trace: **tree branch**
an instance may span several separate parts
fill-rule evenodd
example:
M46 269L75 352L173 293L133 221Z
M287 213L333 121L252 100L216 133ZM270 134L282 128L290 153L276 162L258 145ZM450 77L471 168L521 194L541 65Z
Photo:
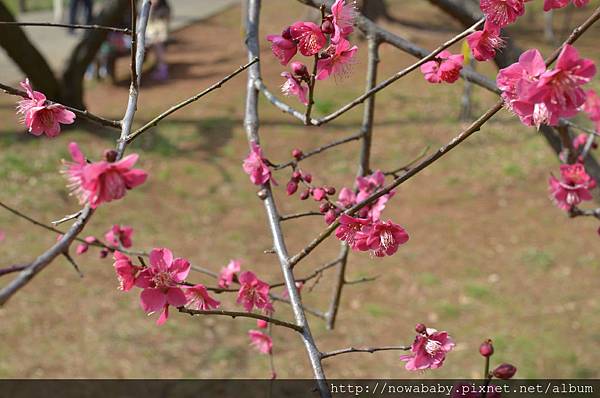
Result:
M351 347L322 353L321 358L324 359L335 356L348 353L372 353L380 351L407 351L411 349L411 346L385 346L381 347L373 347L357 348Z
M40 22L27 22L5 21L0 21L0 25L11 26L24 26L47 27L60 27L74 29L97 30L103 30L131 35L132 31L126 28L120 28L98 25L67 24L60 23Z
M291 323L267 316L248 312L229 311L221 310L195 310L183 307L178 307L179 312L185 313L191 315L215 315L228 316L234 319L237 317L251 318L254 319L263 320L275 325L282 326L293 330L300 333L303 333L303 327Z

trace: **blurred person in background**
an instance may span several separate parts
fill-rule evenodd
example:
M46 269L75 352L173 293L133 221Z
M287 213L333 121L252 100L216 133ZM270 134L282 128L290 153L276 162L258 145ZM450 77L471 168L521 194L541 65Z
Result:
M92 21L93 17L93 0L70 0L69 13L69 24L77 24L77 17L80 6L83 6L85 14L85 19L84 23L89 25ZM74 33L74 29L69 29L70 33Z
M152 6L147 28L147 41L155 53L157 60L156 70L152 73L152 78L162 81L168 79L168 66L165 58L166 46L169 34L169 26L171 14L171 8L166 0L157 0L152 2Z

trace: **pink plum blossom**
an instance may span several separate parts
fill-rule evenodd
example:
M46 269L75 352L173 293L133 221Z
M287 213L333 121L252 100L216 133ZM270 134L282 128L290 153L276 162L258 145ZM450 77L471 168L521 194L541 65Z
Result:
M251 345L261 353L264 354L272 354L272 341L271 337L267 334L257 330L249 330L248 335L251 341Z
M466 39L468 44L475 59L479 61L486 61L495 57L496 51L504 46L504 41L500 36L500 29L495 25L486 20L483 30L471 33Z
M366 226L370 224L370 220L352 217L345 214L342 214L339 220L340 225L336 228L335 234L338 239L345 242L352 248L356 250L356 237L359 232Z
M240 271L241 267L241 260L230 260L227 266L222 268L219 274L218 285L222 288L226 288L230 286L233 281L234 276Z
M262 185L267 183L271 178L271 172L263 156L261 146L255 142L251 142L251 151L243 163L243 169L249 176L252 183L256 185Z
M325 190L324 189L319 187L312 190L312 195L315 201L320 201L326 198L327 195Z
M69 187L77 196L82 204L88 202L92 208L98 207L101 203L108 202L122 198L127 191L144 183L147 178L147 173L140 169L132 169L138 158L138 154L132 154L116 162L109 162L105 160L91 163L87 163L83 154L75 142L71 142L68 147L74 162L64 162L66 167L65 173L70 183Z
M296 43L292 40L291 33L288 27L282 34L281 36L275 35L268 35L267 39L271 44L271 48L273 53L277 58L280 61L281 65L287 65L289 61L293 58L297 51Z
M254 307L262 310L270 304L269 297L269 285L257 278L255 274L249 271L245 271L238 276L238 279L241 286L239 290L236 302L243 305L244 309L248 312L252 311Z
M542 123L553 124L558 123L558 117L552 114L544 104L540 103L536 103L530 100L531 95L535 92L537 84L541 75L546 71L546 66L543 58L537 49L532 49L522 53L517 62L499 71L497 78L497 84L502 93L501 95L507 108L519 116L523 124L530 126L535 125L539 127Z
M576 206L583 201L587 201L592 200L592 196L590 192L596 185L595 181L587 174L583 165L579 163L574 164L564 164L560 166L561 181L551 175L549 179L549 189L551 198L558 207L568 212L574 206Z
M38 136L45 134L49 137L55 137L60 134L61 129L60 124L72 124L75 119L75 114L64 107L63 105L55 103L47 103L46 97L43 93L33 90L28 79L20 83L21 87L26 91L28 97L20 100L16 111L24 116L24 123L31 134Z
M112 246L117 247L130 248L133 244L132 240L133 228L129 226L115 224L104 236L106 241Z
M201 284L197 284L193 286L185 287L183 291L187 300L186 307L196 310L209 310L219 308L220 302L211 297L208 292L205 286Z
M385 175L380 170L376 170L373 174L363 177L359 176L356 180L356 184L358 189L358 193L356 196L356 203L361 202L369 197L374 193L385 185ZM359 215L375 220L380 219L382 213L385 208L387 202L394 196L395 192L391 192L380 197L373 203L366 206L360 211Z
M320 58L317 62L317 69L316 80L324 80L333 75L335 77L343 77L348 75L354 56L358 49L357 46L353 46L346 40L342 38L335 46L330 46L325 58Z
M143 289L140 298L140 302L143 309L146 313L151 314L158 311L162 311L156 323L159 325L163 324L168 319L168 310L169 306L180 307L185 305L188 301L181 283L186 279L190 269L190 264L187 259L179 258L173 258L173 254L169 249L163 248L156 248L151 251L149 258L150 265L142 270L136 280L135 285Z
M308 86L301 80L297 78L288 72L282 72L281 75L282 77L287 78L281 89L285 96L296 96L302 104L307 105L308 103L308 96L307 98L308 90Z
M294 41L298 41L298 48L301 54L305 56L312 56L316 54L325 46L327 41L321 30L321 28L312 22L297 22L290 26L291 35Z
M334 4L332 5L331 10L333 18L334 34L331 38L332 43L338 43L339 41L344 39L352 33L354 21L357 15L357 11L353 2L351 0L347 5L346 0L336 0Z
M529 101L535 103L540 103L544 104L550 113L557 118L574 116L578 112L578 108L584 104L587 96L581 86L587 83L592 79L596 72L596 68L594 62L588 59L580 58L577 50L572 45L565 45L562 50L558 58L554 69L545 71L541 74L537 83L530 93Z
M431 83L440 83L444 82L451 83L455 82L459 77L463 66L464 56L461 54L455 55L446 50L444 50L438 54L436 58L421 65L420 70L424 75L426 80Z
M390 221L385 222L378 220L369 225L364 227L355 237L356 244L355 245L358 250L365 251L370 250L372 254L378 257L390 256L394 254L400 245L406 243L409 239L408 233L400 226Z
M119 282L119 289L125 291L129 291L135 284L138 274L142 269L141 267L135 266L132 263L130 258L126 255L118 251L114 251L114 266Z
M411 354L401 356L400 359L406 363L405 368L410 371L415 371L429 369L436 369L442 366L444 362L447 353L451 351L455 346L455 344L445 331L438 332L437 329L427 328L425 332L417 335L411 347Z
M518 17L523 15L525 11L525 7L524 3L529 0L480 0L480 6L481 10L484 14L487 20L501 28L516 21Z

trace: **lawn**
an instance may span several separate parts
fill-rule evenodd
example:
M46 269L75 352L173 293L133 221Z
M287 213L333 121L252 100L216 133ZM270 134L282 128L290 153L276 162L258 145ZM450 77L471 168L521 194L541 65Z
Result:
M328 377L452 378L479 377L483 364L476 348L486 337L495 340L495 362L508 361L519 367L518 377L600 378L593 347L600 345L600 302L597 295L600 259L596 220L570 219L547 199L547 177L558 169L558 159L535 130L523 127L510 113L503 111L460 147L399 188L383 216L404 225L412 238L394 257L379 259L364 253L351 253L347 278L378 276L377 281L345 287L337 328L329 332L319 319L309 318L319 346L325 351L348 346L406 344L412 342L415 322L449 331L458 344L442 368L432 373L408 374L394 351L335 358L324 363ZM256 326L252 320L220 318L193 318L174 313L165 326L158 327L140 309L136 292L119 292L111 261L91 250L77 259L86 277L80 279L67 262L59 258L0 310L0 378L48 377L165 378L270 377L269 359L257 356L248 346L246 331ZM140 154L139 165L151 173L148 182L121 201L101 207L83 235L102 235L114 222L134 226L134 247L144 250L165 246L196 264L218 271L232 258L243 259L243 265L270 281L281 280L276 257L263 251L272 247L263 207L240 165L248 150L242 126L245 83L244 74L147 133L130 150ZM58 171L70 141L77 141L88 156L97 158L116 140L115 132L98 128L71 130L50 141L26 135L14 116L14 97L0 96L0 156L1 200L43 221L55 220L79 208ZM391 170L409 161L427 147L437 148L455 136L464 125L457 121L463 84L430 86L417 71L378 95L372 158L374 169ZM163 109L204 89L245 62L238 6L225 13L177 32L167 52L173 78L160 85L144 79L136 125L141 125ZM288 159L292 148L308 149L358 131L362 114L360 107L322 128L306 128L261 99L261 131L266 157L277 163ZM0 210L0 228L7 234L0 246L3 264L26 263L52 244L56 236ZM405 18L419 17L442 29L418 30L393 23L385 26L429 49L455 35L456 24L422 0L395 1L393 10ZM359 147L354 143L310 159L303 167L320 183L339 186L353 184ZM316 111L324 114L361 94L366 66L366 42L357 38L360 56L349 79L318 85ZM311 375L301 342L288 330L274 329L275 364L279 377L307 377ZM119 86L91 83L85 98L92 112L120 119L129 93L125 81ZM260 37L281 31L282 26L306 15L306 9L294 3L282 8L279 0L266 0ZM295 252L325 227L319 217L284 224L291 253ZM542 36L538 19L527 19L515 29L521 47L540 47L547 55L552 47L534 38ZM302 276L337 255L339 244L333 237L295 269ZM302 296L307 305L325 310L335 272L330 272ZM381 46L381 80L415 60L388 46ZM290 176L284 171L276 175L281 184L275 191L283 213L314 209L314 202L285 197L285 183ZM281 83L281 68L262 41L262 68L266 84L275 91ZM597 26L576 45L585 56L600 61L596 38L600 30ZM475 89L475 114L482 113L497 100L492 94ZM293 319L288 307L277 305L277 317ZM226 308L236 308L233 296L219 295ZM584 19L589 7L573 14L573 24ZM489 64L477 68L492 78L495 72ZM126 58L119 65L120 75L126 80ZM199 273L193 280L211 282Z

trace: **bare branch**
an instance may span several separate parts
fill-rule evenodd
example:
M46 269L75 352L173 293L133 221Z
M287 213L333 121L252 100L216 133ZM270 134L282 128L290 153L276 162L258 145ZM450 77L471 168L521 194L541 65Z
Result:
M270 102L282 111L291 115L301 121L305 120L304 114L290 106L277 99L275 95L267 88L261 78L257 78L254 82L255 88L261 92L266 98ZM316 124L316 120L311 118L310 124Z
M362 132L340 139L319 147L311 150L303 154L299 159L295 159L281 164L273 164L272 167L274 170L278 170L295 165L299 162L315 155L323 152L331 148L350 142L357 140L363 137L364 133Z
M57 23L43 22L14 22L0 21L0 25L13 26L24 26L47 27L60 27L74 29L99 30L105 30L113 32L122 33L128 35L132 35L132 30L125 28L119 28L106 26L96 25L70 24Z
M23 270L29 266L29 264L17 264L15 265L9 266L5 268L0 269L0 276L2 276L10 273L22 271Z
M220 310L193 310L188 308L182 307L178 307L178 311L191 315L215 315L228 316L234 318L239 317L250 318L254 319L263 320L275 325L282 326L293 330L300 333L303 333L303 327L284 321L274 318L259 314L252 313L246 312L230 311Z
M294 213L286 215L281 215L280 217L280 221L285 221L293 219L301 218L309 216L321 216L323 215L319 212L315 211L308 211L306 212Z
M382 347L373 347L357 348L351 347L332 351L328 352L322 353L321 358L324 359L335 356L348 353L372 353L380 351L407 351L411 349L411 346L386 346Z

